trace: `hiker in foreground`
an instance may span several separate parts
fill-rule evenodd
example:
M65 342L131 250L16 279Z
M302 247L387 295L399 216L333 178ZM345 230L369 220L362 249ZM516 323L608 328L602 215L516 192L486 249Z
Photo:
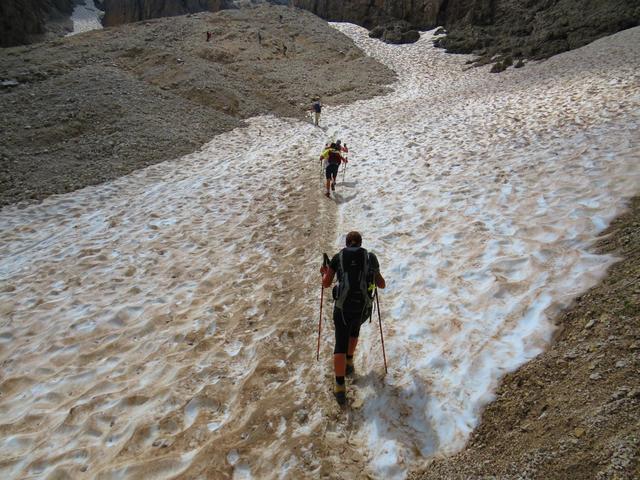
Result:
M326 163L325 173L326 181L326 189L325 196L330 197L330 190L335 191L336 180L341 162L342 163L347 161L341 154L339 149L335 143L331 143L330 146L323 151L320 157L321 162L325 161Z
M358 342L360 327L372 314L372 302L375 288L385 288L386 283L379 270L379 263L377 257L372 253L361 247L362 238L359 232L353 231L346 235L346 246L331 259L329 266L321 266L322 282L323 289L330 287L336 273L338 278L338 284L331 290L335 301L333 315L335 330L334 364L335 372L335 381L334 394L339 404L344 404L346 400L345 376L354 374L353 358Z

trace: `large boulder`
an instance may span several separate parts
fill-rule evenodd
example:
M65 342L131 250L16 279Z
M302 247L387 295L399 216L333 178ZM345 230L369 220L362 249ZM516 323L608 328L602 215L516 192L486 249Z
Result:
M388 23L383 29L382 35L380 37L384 42L392 44L404 44L416 42L420 37L419 33L410 23L403 21Z

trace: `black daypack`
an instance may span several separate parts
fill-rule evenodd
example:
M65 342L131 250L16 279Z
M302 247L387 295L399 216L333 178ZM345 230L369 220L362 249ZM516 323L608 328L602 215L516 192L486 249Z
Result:
M370 255L365 248L357 247L348 247L341 250L339 254L339 267L338 276L339 282L333 289L333 296L336 308L343 310L363 312L363 320L369 317L371 313L374 288L374 273L370 267Z

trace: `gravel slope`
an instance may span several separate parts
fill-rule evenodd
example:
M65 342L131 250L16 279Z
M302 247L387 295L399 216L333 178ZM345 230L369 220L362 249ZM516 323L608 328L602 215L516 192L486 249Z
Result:
M238 126L243 119L269 113L284 116L303 117L313 95L320 95L325 104L345 103L383 93L394 77L392 72L365 55L347 38L310 13L289 7L266 6L153 20L79 35L32 46L0 50L0 66L4 78L17 81L20 85L0 89L0 105L3 141L0 146L0 206L24 200L39 200L51 194L62 193L113 179L142 167L181 156L197 149L217 134ZM212 41L206 42L206 31L213 32Z

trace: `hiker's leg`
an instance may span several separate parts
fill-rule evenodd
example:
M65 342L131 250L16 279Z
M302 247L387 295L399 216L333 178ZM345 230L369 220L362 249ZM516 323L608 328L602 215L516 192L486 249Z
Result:
M352 376L355 372L353 359L354 355L358 342L362 314L356 314L355 318L351 318L350 327L348 346L347 350L346 361L345 374L348 376Z
M333 190L335 190L335 183L339 166L340 165L335 164L331 164L330 167L330 184Z
M358 341L358 337L350 337L349 339L349 343L347 353L348 356L353 356L355 352L357 345Z
M349 328L348 319L344 318L341 310L334 307L333 316L335 331L334 364L336 380L339 383L343 383L346 369L346 357L349 341ZM345 319L347 322L345 325Z
M341 378L344 379L346 372L346 354L334 354L334 363L335 375L337 380Z
M325 168L325 177L326 181L325 182L325 187L326 193L328 196L330 189L330 179L331 175L330 166L327 162L327 166Z

